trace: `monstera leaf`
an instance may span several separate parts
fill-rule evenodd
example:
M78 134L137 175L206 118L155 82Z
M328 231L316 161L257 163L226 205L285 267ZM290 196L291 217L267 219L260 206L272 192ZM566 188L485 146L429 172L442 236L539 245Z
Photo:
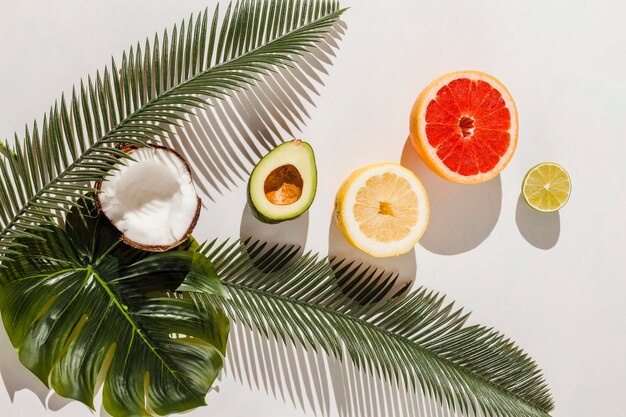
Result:
M0 272L0 307L5 327L22 363L60 395L79 400L93 408L93 395L103 377L103 404L112 416L129 416L163 414L190 409L205 404L204 397L222 368L230 322L219 308L204 304L201 308L194 300L194 292L223 297L223 289L212 265L202 254L183 250L152 254L131 248L120 242L119 234L103 215L98 215L93 207L75 209L67 216L65 229L44 230L17 241L21 253ZM174 296L168 291L185 291L186 296Z

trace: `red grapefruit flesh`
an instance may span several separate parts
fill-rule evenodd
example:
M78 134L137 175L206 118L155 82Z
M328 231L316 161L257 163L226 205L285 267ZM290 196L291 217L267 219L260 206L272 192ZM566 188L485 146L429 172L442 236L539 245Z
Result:
M507 89L494 77L478 71L461 71L444 75L431 83L419 96L411 112L410 129L412 142L419 155L432 170L444 178L458 183L474 183L486 181L497 176L511 159L517 143L517 111L513 100Z

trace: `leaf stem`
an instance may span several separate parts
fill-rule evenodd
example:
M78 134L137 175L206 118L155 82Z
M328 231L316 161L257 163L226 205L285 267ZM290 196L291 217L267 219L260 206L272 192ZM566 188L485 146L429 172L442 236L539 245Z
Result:
M94 262L94 267L97 267L104 258L112 251L119 246L122 242L121 238L120 238L103 254Z
M91 274L106 292L109 296L111 300L131 326L132 327L133 339L135 334L139 336L140 338L149 348L173 377L188 390L191 391L187 386L185 382L180 379L178 372L174 370L169 362L163 357L159 353L144 333L142 333L132 318L128 313L126 308L119 302L118 298L109 287L106 282L102 279L92 266L86 268L87 274ZM132 340L129 347L132 346Z

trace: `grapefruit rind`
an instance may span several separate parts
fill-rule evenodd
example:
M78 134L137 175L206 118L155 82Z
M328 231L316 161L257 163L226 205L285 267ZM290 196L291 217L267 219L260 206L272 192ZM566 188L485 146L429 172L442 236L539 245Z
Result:
M443 178L457 183L470 184L483 182L494 178L504 169L511 159L516 149L518 136L518 115L514 101L509 91L499 80L488 74L478 71L468 70L454 72L443 75L432 82L424 89L415 102L410 117L410 137L413 145L420 157L431 170ZM454 80L464 78L472 80L480 80L488 83L499 91L510 113L510 141L508 149L500 158L499 162L489 171L470 176L462 175L453 171L444 164L436 153L436 149L430 145L426 132L426 110L429 104L436 96L439 90Z

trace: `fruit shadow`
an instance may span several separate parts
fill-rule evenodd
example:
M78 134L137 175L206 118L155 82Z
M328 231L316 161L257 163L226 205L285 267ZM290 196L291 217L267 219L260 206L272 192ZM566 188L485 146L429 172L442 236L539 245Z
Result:
M410 290L414 283L417 270L416 256L414 248L408 252L399 256L383 258L377 258L369 255L352 246L345 238L339 230L333 217L331 216L329 229L328 256L332 261L331 266L336 273L344 265L337 262L344 259L352 261L357 265L360 265L361 270L368 268L372 271L384 271L387 275L397 276L397 280L392 288L390 295L404 289L406 295Z
M486 182L470 185L453 183L440 177L429 169L419 157L413 147L409 136L406 141L401 155L401 164L415 173L424 185L428 195L430 206L430 219L428 227L419 244L431 252L443 255L454 255L469 251L479 246L490 234L494 228L500 215L502 202L502 189L500 176Z
M232 322L225 366L221 379L232 379L254 391L261 391L272 397L277 401L300 410L307 414L323 417L335 416L346 417L404 417L408 416L437 417L458 415L429 395L423 395L418 384L416 391L402 381L390 382L357 368L345 351L343 361L325 354L319 345L313 348L261 335L237 322ZM214 392L210 392L207 399L209 405ZM250 412L255 408L251 404Z
M246 204L242 211L240 227L240 239L244 244L247 249L256 242L263 242L267 243L267 250L275 245L292 245L299 248L297 252L284 267L288 266L302 256L307 239L309 224L309 215L308 211L295 219L275 224L267 224L262 222L255 218L248 204ZM256 262L263 258L259 256L251 256L250 258L255 266L259 266Z
M517 204L515 216L516 224L520 233L525 240L533 246L540 249L548 250L555 246L559 239L560 233L560 216L558 211L550 213L542 213L530 207L526 202L522 194L520 193Z
M173 129L166 137L166 143L181 153L189 162L194 173L196 186L203 195L214 201L217 196L240 185L247 180L250 171L262 156L282 142L294 138L310 118L307 107L315 107L314 98L320 95L318 88L325 86L321 77L328 74L327 67L331 66L345 29L338 23L331 28L330 33L314 48L295 57L288 67L257 76L258 80L251 85L222 99L208 99L206 108L193 109L194 116Z

